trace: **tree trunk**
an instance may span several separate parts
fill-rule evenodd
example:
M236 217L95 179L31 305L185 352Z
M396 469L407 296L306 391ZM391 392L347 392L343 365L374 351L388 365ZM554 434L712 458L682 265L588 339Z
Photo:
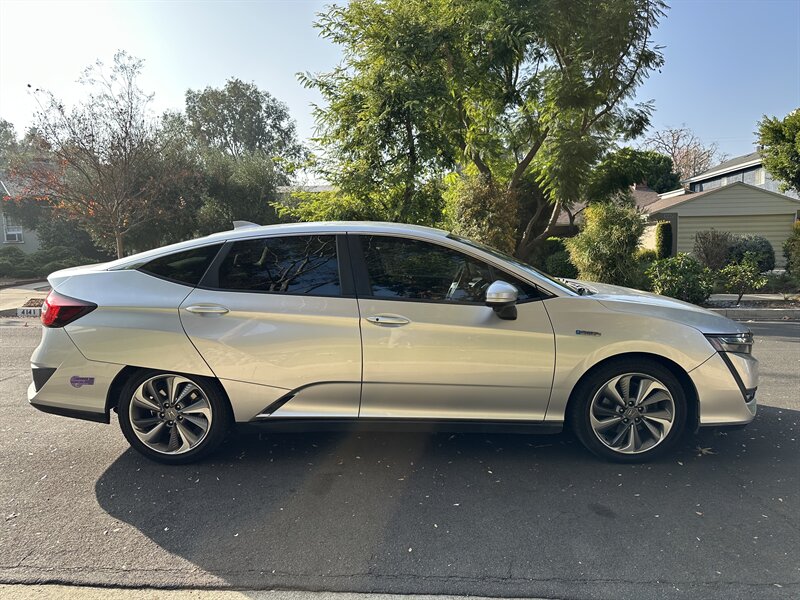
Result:
M119 231L115 231L116 250L118 259L124 257L124 249L123 234Z

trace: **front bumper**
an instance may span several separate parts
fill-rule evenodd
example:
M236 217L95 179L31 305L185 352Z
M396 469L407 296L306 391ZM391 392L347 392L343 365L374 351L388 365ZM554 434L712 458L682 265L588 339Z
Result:
M757 409L756 391L758 386L758 361L750 355L727 353L716 353L689 373L697 391L699 403L699 423L700 427L721 426L741 426L752 422L755 417Z

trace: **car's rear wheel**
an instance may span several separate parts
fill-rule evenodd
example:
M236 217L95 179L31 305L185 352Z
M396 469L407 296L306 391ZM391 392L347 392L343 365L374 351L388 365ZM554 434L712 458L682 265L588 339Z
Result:
M149 458L166 464L185 464L199 459L215 450L223 441L231 423L227 401L217 386L203 378L180 374L149 371L140 373L129 380L124 388L118 407L119 421L124 435L132 447Z
M588 449L600 457L619 462L644 462L668 451L683 435L686 425L687 405L686 394L680 382L670 370L655 361L639 359L628 361L616 361L610 362L591 373L577 387L571 405L570 419L577 436Z

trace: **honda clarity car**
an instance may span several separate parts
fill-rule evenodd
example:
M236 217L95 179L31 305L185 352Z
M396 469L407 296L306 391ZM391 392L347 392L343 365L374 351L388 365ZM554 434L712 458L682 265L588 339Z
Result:
M237 423L291 424L310 429L320 424L420 425L431 428L558 432L568 425L590 452L612 461L637 462L656 457L698 427L742 426L752 421L756 413L757 361L752 355L753 336L745 326L696 306L656 295L602 284L569 285L489 247L437 229L398 224L359 222L283 224L263 227L239 221L234 229L105 263L61 270L48 277L52 288L42 310L43 336L33 355L29 403L47 413L109 423L113 411L129 444L147 457L166 463L186 463L210 454Z

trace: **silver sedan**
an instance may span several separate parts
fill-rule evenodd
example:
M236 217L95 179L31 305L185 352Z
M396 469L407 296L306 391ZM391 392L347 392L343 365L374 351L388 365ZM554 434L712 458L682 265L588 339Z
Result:
M346 222L293 224L262 227L244 223L234 229L110 262L59 271L48 277L53 289L43 308L43 339L31 358L33 379L28 392L30 404L45 412L108 423L114 411L129 443L146 456L165 463L187 463L218 448L234 423L259 422L275 427L286 423L391 424L558 433L567 423L590 451L606 459L636 463L667 451L683 434L707 426L741 426L753 420L756 410L757 362L751 354L752 336L744 326L690 304L629 289L591 284L573 287L493 249L440 230L399 224Z

